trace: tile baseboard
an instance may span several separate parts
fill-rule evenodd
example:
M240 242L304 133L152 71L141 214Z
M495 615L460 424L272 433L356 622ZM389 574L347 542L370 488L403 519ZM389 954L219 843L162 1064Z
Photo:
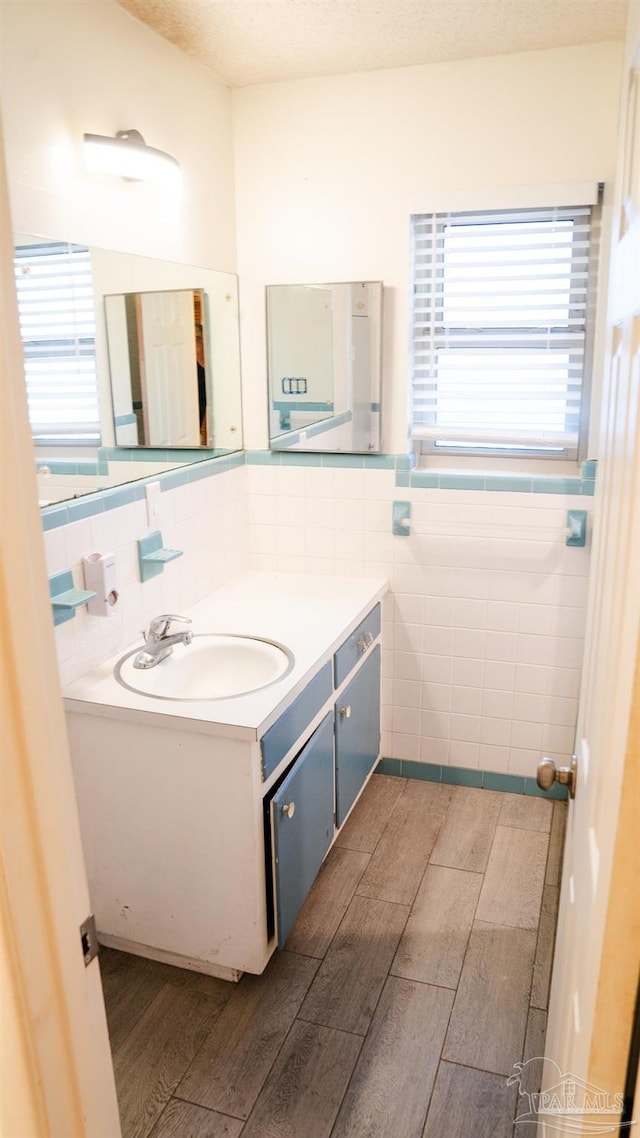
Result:
M543 791L538 787L535 779L489 771L403 760L383 756L378 763L375 773L463 786L563 800L568 799L567 787L556 784L548 791Z

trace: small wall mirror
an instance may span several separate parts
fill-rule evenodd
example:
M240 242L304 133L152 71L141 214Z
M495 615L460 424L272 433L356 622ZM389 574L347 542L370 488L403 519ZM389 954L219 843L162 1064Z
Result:
M207 364L209 336L204 289L128 293L105 296L105 311L116 446L173 447L212 446L212 391Z
M381 326L382 316L382 281L278 285L267 287L267 329L270 445L272 450L286 450L367 453L380 451Z

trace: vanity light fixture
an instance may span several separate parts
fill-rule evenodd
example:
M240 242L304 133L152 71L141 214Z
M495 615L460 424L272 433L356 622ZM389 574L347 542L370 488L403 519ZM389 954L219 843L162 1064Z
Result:
M132 181L150 181L167 185L179 185L181 176L179 162L170 155L147 145L141 133L134 129L117 131L115 137L84 133L84 152L86 168L92 172L111 174Z

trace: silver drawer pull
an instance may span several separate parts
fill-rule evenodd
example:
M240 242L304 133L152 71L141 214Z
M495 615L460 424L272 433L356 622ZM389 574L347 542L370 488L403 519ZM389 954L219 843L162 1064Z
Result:
M283 804L281 807L281 813L290 819L294 817L296 807L295 806L295 802L292 802L288 804Z
M347 705L340 708L340 714L341 718L349 719L351 716L351 706Z
M357 646L361 654L365 652L370 647L373 642L374 638L373 634L369 631L365 631L362 636L357 642Z

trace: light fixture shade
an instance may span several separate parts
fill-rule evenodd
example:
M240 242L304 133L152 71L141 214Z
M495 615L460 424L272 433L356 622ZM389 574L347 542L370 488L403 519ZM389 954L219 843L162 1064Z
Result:
M93 172L110 174L134 181L150 181L166 185L179 185L181 180L180 166L176 159L163 151L147 146L142 135L136 130L118 131L115 138L93 134L84 133L84 152L86 169Z

